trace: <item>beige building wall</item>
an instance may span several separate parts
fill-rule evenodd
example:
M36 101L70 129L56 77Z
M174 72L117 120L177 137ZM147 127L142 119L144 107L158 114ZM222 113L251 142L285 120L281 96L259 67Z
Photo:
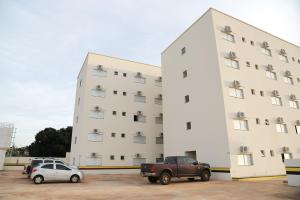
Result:
M91 168L104 170L111 167L116 167L122 169L137 165L141 162L156 162L156 159L160 159L163 152L162 144L157 144L157 140L161 141L162 127L161 120L162 107L159 95L161 95L160 67L145 64L91 53L89 53L86 58L78 78L76 97L76 109L75 107L70 163L85 168ZM134 115L138 115L138 110L142 112L144 122L134 122ZM100 109L100 120L92 117L96 106ZM92 136L95 128L97 131L97 142ZM104 70L100 74L97 68L100 64ZM98 85L101 86L101 93L95 93ZM141 78L136 78L138 72L140 72ZM93 96L96 94L102 94L99 96ZM139 90L141 94L137 95ZM117 94L113 93L117 90ZM112 114L115 110L116 114ZM125 134L123 138L121 134Z
M165 144L164 149L166 155L183 154L187 151L196 151L197 160L210 163L214 167L230 168L230 177L234 178L260 176L267 176L285 174L284 164L282 160L282 153L288 154L295 158L300 158L300 136L296 129L297 123L299 128L300 113L298 109L289 107L291 94L300 97L300 48L292 44L214 9L209 9L206 13L169 46L162 54L162 72L164 79L163 87L164 99L164 113L165 119L164 124ZM243 112L248 124L248 130L235 130L233 120L237 120L237 112ZM242 99L229 96L229 92L232 88L234 80L239 81L240 85L238 89L242 89L244 94ZM229 52L235 52L239 66L239 70L225 65ZM273 89L278 91L282 102L282 106L272 105L271 101ZM282 125L287 127L287 133L278 133L276 129L278 116L284 119ZM267 65L272 65L278 80L273 80L266 77ZM223 38L228 36L224 32L225 26L230 26L235 42L229 41ZM241 165L241 155L252 155L252 162L248 165ZM262 53L263 41L268 43L273 56L268 56ZM288 63L279 59L280 49L285 49ZM289 70L293 81L293 85L283 82ZM184 103L184 98L186 94L190 95L190 103ZM186 130L186 124L189 120L191 124L191 130ZM187 70L187 77L183 78L183 70ZM241 153L241 146L247 147L246 151ZM176 83L176 90L171 91L172 87ZM182 56L181 51L185 46L185 52ZM221 173L213 173L223 176L229 177ZM175 116L175 112L181 113Z

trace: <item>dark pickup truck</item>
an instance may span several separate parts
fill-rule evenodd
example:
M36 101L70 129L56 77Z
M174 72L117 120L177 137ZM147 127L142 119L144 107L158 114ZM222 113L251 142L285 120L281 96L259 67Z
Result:
M188 177L190 180L194 180L194 177L200 177L202 181L209 181L211 175L210 168L210 164L200 163L192 158L185 156L172 156L170 157L166 157L163 163L152 164L145 163L141 164L141 176L148 177L149 183L155 183L159 180L161 184L166 185L170 183L172 177L178 177L176 178L184 177Z

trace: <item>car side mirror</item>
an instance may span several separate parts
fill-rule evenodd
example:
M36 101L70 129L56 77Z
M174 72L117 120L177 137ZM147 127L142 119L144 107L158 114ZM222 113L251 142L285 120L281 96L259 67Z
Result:
M198 165L198 163L199 162L195 161L194 160L193 165Z

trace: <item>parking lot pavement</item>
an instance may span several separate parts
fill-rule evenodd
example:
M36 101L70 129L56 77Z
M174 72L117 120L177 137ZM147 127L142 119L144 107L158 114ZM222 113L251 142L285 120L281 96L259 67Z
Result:
M138 175L86 175L84 181L76 184L66 183L46 183L39 185L34 184L18 171L8 171L4 172L0 172L0 200L13 200L17 199L24 200L63 200L67 199L78 200L121 199L131 200L138 199L152 200L156 199L168 199L219 200L245 200L249 199L254 200L266 200L287 199L300 200L300 188L288 186L283 180L245 181L217 181L213 180L209 182L194 181L190 182L185 179L175 180L169 185L164 186L157 184L153 185L148 183L148 181Z

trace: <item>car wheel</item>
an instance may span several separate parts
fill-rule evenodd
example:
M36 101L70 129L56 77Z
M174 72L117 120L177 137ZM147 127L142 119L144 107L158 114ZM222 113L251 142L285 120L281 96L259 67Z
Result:
M78 175L72 175L70 179L70 180L72 183L76 183L79 182L80 179Z
M204 181L209 181L210 177L210 174L208 170L204 170L201 175L201 180Z
M155 177L150 176L149 178L148 176L148 181L151 183L156 183L158 179L159 178Z
M38 175L34 177L33 180L35 184L41 184L44 180L43 176L39 175Z
M196 179L194 178L188 178L189 181L194 181Z
M171 181L171 177L170 173L166 172L163 172L160 177L160 183L163 185L168 185Z

